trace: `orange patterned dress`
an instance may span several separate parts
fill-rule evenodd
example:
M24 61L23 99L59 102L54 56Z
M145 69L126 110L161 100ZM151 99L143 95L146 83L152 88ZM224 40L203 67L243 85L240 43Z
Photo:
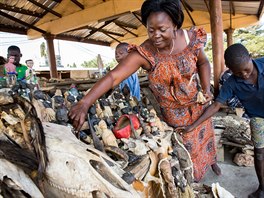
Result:
M150 87L159 103L164 121L171 126L174 127L186 126L192 124L203 113L205 106L196 103L198 89L197 80L193 80L192 76L197 73L197 58L200 48L204 46L206 42L206 32L202 29L198 29L194 27L188 30L192 32L192 36L188 45L182 52L175 54L168 55L160 54L155 50L151 50L150 44L147 41L140 46L131 46L131 50L136 50L151 63L152 68L148 73ZM207 170L216 160L216 152L214 140L214 134L211 120L210 119L204 122L193 131L182 135L185 147L190 153L194 167L194 176L196 182L202 179Z

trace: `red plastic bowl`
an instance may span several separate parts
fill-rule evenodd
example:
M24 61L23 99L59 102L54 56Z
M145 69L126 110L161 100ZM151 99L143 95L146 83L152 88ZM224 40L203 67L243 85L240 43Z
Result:
M118 120L116 125L113 130L115 137L119 139L124 138L129 138L131 134L132 130L131 129L130 119L132 122L135 130L136 130L140 127L140 123L138 117L134 114L123 114Z

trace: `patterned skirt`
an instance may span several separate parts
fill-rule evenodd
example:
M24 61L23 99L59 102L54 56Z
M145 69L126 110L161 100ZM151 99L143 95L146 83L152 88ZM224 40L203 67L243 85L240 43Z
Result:
M186 148L190 153L194 168L194 178L197 183L202 179L206 172L209 167L216 162L216 153L215 140L213 128L211 119L208 119L201 124L197 127L191 132L184 134L182 134L183 142ZM197 104L193 104L195 105L175 109L167 108L162 108L161 110L165 120L170 126L174 127L187 126L191 124L196 120L197 120L204 110L205 106Z

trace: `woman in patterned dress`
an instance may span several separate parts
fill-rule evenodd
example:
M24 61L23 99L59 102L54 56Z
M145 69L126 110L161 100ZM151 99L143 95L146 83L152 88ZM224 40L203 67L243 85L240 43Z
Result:
M71 110L69 115L76 130L80 129L85 120L88 109L97 99L111 88L116 86L124 79L125 79L141 67L148 71L150 87L158 101L160 106L164 121L175 128L189 125L195 121L203 112L206 107L206 103L212 99L210 91L210 65L203 49L206 42L206 32L202 29L194 27L187 31L181 28L184 17L179 0L146 0L143 4L141 8L142 23L146 26L149 39L139 46L130 45L130 52L126 59L117 65L117 67L96 83L89 93L75 106ZM191 132L182 134L184 144L190 153L194 168L194 177L195 181L199 181L204 175L210 165L217 175L221 175L221 171L216 162L216 150L214 140L214 135L211 120L208 120ZM205 105L197 103L197 96L199 89L199 82L197 76L199 76L202 90L206 99Z

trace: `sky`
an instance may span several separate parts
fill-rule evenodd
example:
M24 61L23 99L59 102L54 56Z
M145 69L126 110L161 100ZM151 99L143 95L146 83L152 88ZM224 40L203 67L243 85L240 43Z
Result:
M72 65L74 62L79 67L84 61L88 61L94 58L99 54L100 54L103 61L105 63L111 62L114 58L115 50L110 47L95 45L83 43L68 41L56 40L55 38L54 42L55 54L57 55L61 54L61 59L62 65L67 66L68 64ZM29 59L33 59L37 68L41 59L40 52L40 46L42 42L47 42L43 39L29 40L28 41L27 36L15 34L0 32L0 56L6 57L7 53L7 48L11 45L17 45L20 49L22 54L21 63L25 63L25 60Z

